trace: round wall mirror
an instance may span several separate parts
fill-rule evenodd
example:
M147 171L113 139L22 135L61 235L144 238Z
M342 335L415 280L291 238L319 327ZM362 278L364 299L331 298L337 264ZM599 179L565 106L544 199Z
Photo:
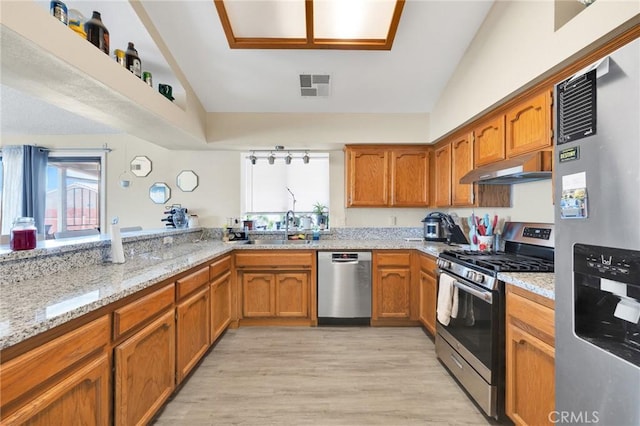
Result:
M151 161L145 156L137 156L131 161L130 166L131 172L136 176L141 177L145 177L150 173L152 169L152 165Z
M198 176L191 170L185 170L180 172L177 176L176 181L178 188L185 192L192 192L198 185Z
M168 185L164 183L157 182L151 186L149 191L149 195L152 201L157 204L163 204L167 202L171 196L171 191Z

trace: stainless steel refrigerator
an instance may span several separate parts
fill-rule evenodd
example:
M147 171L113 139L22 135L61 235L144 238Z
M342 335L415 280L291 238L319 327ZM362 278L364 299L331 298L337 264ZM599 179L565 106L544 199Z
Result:
M640 425L640 257L640 39L636 39L554 87L555 141L555 177L554 186L555 214L556 404L555 411L549 414L549 421L560 424Z

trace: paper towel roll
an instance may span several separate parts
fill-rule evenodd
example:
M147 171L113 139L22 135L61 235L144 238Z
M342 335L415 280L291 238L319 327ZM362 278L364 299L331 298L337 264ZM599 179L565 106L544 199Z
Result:
M123 246L120 231L119 224L110 224L111 244L111 259L112 263L124 263L125 261Z

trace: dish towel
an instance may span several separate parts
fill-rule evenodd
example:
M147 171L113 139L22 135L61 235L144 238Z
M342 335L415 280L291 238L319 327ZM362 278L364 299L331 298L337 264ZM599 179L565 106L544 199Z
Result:
M455 279L445 274L440 274L437 304L437 318L439 322L445 326L449 324L451 317L456 318L458 311L458 289L453 284Z

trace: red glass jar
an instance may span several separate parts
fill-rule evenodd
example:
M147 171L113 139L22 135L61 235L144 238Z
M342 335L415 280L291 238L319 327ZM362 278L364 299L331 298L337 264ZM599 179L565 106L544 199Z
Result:
M10 232L10 249L15 251L20 250L28 250L36 248L37 236L37 230L34 218L30 217L20 217L15 219Z

